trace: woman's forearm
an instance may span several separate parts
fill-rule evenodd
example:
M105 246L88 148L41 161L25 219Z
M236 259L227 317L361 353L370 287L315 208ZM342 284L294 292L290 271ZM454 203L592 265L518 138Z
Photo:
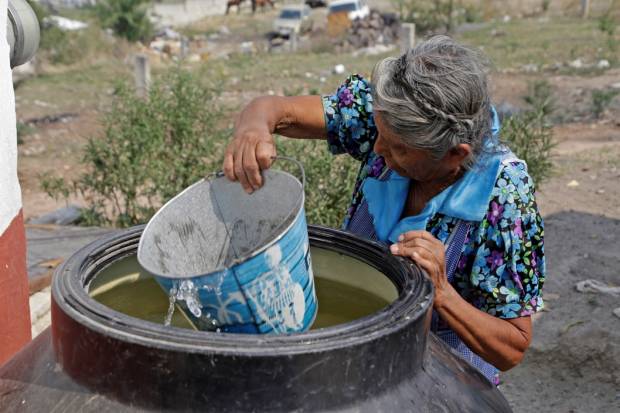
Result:
M288 137L306 139L326 139L326 129L322 101L320 96L294 96L290 97L272 96L263 96L255 99L246 106L237 120L237 128L256 127L258 123L267 121L269 133L276 133Z
M438 311L439 315L473 352L503 371L510 369L520 362L531 340L531 317L523 317L512 319L501 319L488 314L474 307L460 296L450 285L436 299L434 308Z

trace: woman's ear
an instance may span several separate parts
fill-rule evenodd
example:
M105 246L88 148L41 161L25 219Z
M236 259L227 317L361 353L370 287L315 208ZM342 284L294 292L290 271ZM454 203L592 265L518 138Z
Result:
M472 153L472 147L468 144L461 143L447 152L444 159L449 165L455 169L461 166L464 162Z

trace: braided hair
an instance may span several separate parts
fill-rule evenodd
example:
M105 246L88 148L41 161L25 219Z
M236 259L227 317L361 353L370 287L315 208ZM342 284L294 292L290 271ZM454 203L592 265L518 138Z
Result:
M411 49L398 58L390 57L377 64L372 75L374 110L381 113L383 118L393 131L402 138L404 142L413 147L429 150L436 159L440 159L448 151L459 144L466 143L472 147L472 155L463 166L468 167L472 165L476 155L483 149L483 139L490 134L490 105L486 74L486 61L479 53L456 42L447 36L435 36Z

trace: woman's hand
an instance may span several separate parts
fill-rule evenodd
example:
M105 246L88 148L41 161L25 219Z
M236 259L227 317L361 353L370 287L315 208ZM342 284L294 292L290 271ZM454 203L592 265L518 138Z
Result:
M235 129L232 141L227 145L223 166L223 171L228 178L234 181L239 181L245 191L250 193L262 186L262 181L261 171L270 167L276 152L275 140L272 135L272 122L261 109L261 104L255 100L245 107L235 123Z
M300 96L290 97L264 96L252 100L243 110L235 122L235 129L232 140L227 147L223 167L223 171L228 178L234 181L238 180L246 192L250 193L262 186L263 182L261 171L270 167L276 154L275 141L273 137L274 133L288 137L302 139L326 139L327 134L323 106L321 96Z
M390 248L392 254L410 258L425 270L435 287L435 297L434 304L437 308L442 305L444 300L449 293L454 291L447 279L446 273L445 252L445 248L444 244L427 231L410 231L403 234L399 237L398 243L391 245Z
M531 321L529 316L510 319L502 319L488 314L476 308L460 296L447 280L446 274L445 251L444 245L429 233L425 231L410 231L401 235L398 242L390 247L393 254L410 258L420 265L426 272L435 286L435 294L434 307L440 316L471 350L501 370L505 371L517 365L521 360L531 340Z

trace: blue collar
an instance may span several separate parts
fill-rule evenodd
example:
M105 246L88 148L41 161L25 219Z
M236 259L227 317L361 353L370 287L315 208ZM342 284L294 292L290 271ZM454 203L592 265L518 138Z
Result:
M408 193L410 182L409 178L403 177L392 170L386 171L382 178L366 178L362 186L362 190L372 216L376 235L379 240L385 242L389 241L396 242L398 236L404 232L412 230L425 230L429 220L438 213L463 220L478 222L482 220L487 212L493 189L503 161L515 157L508 149L499 145L497 139L500 126L496 112L492 108L492 136L485 141L485 150L478 158L477 163L457 181L430 200L420 214L400 219L404 208Z

